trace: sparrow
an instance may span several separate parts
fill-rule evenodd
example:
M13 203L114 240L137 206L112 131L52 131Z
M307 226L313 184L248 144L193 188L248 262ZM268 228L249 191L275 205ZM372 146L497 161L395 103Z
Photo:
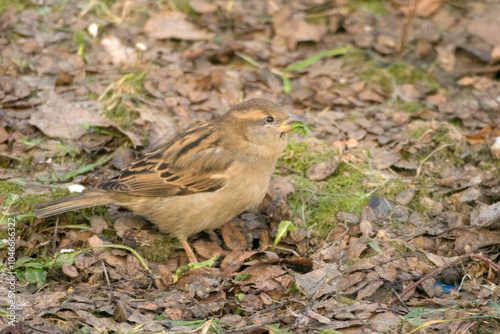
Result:
M196 256L187 242L187 238L206 229L216 229L237 215L260 204L264 197L279 157L287 145L287 135L294 123L304 121L299 117L289 113L279 104L266 99L256 98L235 105L219 118L191 128L168 143L145 155L119 172L118 176L97 185L96 189L69 196L33 207L35 217L43 218L74 210L100 205L114 205L126 208L144 217L157 226L159 230L177 237L183 246L191 263L197 262Z

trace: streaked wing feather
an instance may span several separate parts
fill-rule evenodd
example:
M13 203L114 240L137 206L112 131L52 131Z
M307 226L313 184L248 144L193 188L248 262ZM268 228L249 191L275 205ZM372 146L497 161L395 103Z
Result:
M125 192L132 195L151 196L161 196L165 197L215 191L223 187L226 183L225 173L233 161L233 155L219 146L220 142L213 124L205 124L191 130L176 138L165 146L154 151L134 162L120 173L116 178L99 184L98 188L106 191Z

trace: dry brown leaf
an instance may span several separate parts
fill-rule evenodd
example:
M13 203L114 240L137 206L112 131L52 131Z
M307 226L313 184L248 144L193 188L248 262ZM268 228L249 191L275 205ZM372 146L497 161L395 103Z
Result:
M358 261L352 265L347 269L348 272L352 272L360 270L365 270L374 268L375 266L379 264L378 260L374 258L363 258ZM363 245L361 242L361 246Z
M336 158L326 162L322 162L314 165L310 167L306 170L306 177L312 180L317 181L322 180L333 174L337 168L339 164L339 163Z
M396 201L397 202L402 205L407 205L411 202L414 197L416 193L416 188L415 188L410 187L405 189L398 194L395 199Z
M212 293L216 292L220 294L219 297L223 297L224 293L220 286L221 275L219 269L203 267L201 268L191 270L183 274L176 283L178 286L190 296L204 299L209 297Z
M240 302L242 306L246 309L253 310L261 310L264 305L262 299L256 296L251 294L243 296L245 297L240 301Z
M221 229L222 237L226 245L232 250L243 250L247 249L247 242L245 238L241 232L236 228L234 223L230 222L224 225Z
M192 244L193 247L200 256L207 259L216 256L221 257L219 256L227 254L227 251L223 250L217 243L201 239L199 240L198 240Z
M95 112L80 108L72 102L67 101L54 92L51 92L48 100L45 104L41 106L39 111L33 113L29 122L33 125L37 127L49 137L56 137L68 139L77 139L87 132L80 124L88 124L101 127L115 126L114 122L104 118Z
M416 14L421 17L427 17L431 15L437 11L441 6L443 4L444 0L417 0Z
M500 202L489 205L481 204L475 208L471 214L471 225L483 227L498 227L500 224Z
M63 263L62 268L63 273L69 277L71 278L75 278L79 276L79 274L77 270L74 266L67 263Z
M392 152L386 151L385 150L377 153L373 156L373 160L372 161L374 168L380 170L388 168L399 161L401 159L400 155Z
M369 88L365 88L361 93L360 92L358 96L361 100L370 102L383 103L385 100L385 98L373 90Z
M56 82L56 86L61 86L70 85L72 84L75 77L75 76L68 73L64 71L61 71L58 76Z
M294 274L295 281L298 287L304 294L309 295L307 296L316 294L318 298L325 294L337 291L337 287L334 283L336 278L342 275L335 267L336 266L328 265L317 269L305 274Z
M110 55L112 63L115 65L125 64L128 65L133 65L137 63L138 55L136 49L124 45L119 38L115 36L107 36L102 38L100 42L106 52Z
M467 29L468 32L478 37L487 43L491 46L497 45L500 40L500 17L497 12L499 8L497 3L497 5L489 10L482 13L478 13L473 19L468 22Z
M377 273L381 278L386 280L390 282L394 282L396 280L397 274L397 270L395 266L391 264L384 264L381 266L376 266L375 269Z
M188 16L180 12L174 11L164 11L153 16L147 21L144 27L144 32L150 37L158 39L167 39L169 38L185 40L206 40L215 37L215 34L199 28L190 22L188 20Z
M269 241L269 235L267 231L265 230L264 229L261 233L261 236L259 242L259 249L260 251L264 251L268 249L270 244Z
M158 264L158 274L160 277L155 279L155 284L159 289L163 290L167 290L172 283L173 272L171 271L167 265L162 264Z
M208 1L204 0L190 0L189 3L190 7L196 12L202 14L211 13L217 10L217 5L216 3L212 3Z
M472 135L465 135L466 140L472 145L482 143L486 140L485 139L489 137L492 131L492 127L488 125L483 128L474 134Z
M325 27L321 25L315 25L308 23L303 19L293 14L289 6L284 6L273 14L273 20L272 20L274 29L277 36L284 39L288 48L291 49L295 49L297 43L300 42L310 41L319 42L326 31Z
M470 86L476 83L478 79L477 77L466 76L464 77L463 77L457 81L457 84L461 86Z
M374 282L372 282L367 285L362 289L358 292L357 297L358 300L365 299L363 298L369 297L375 293L379 287L383 285L384 284L383 280L378 280Z
M102 217L94 216L90 219L91 228L90 228L86 230L96 234L100 234L104 229L108 228L108 226L106 222Z
M492 50L490 56L490 62L494 64L500 61L500 45L496 45Z
M270 196L273 201L280 199L285 199L289 193L291 193L296 190L295 189L294 187L287 178L283 177L274 177L270 182L269 187L267 193Z
M255 254L255 252L241 251L232 251L227 254L223 260L220 266L224 273L224 275L233 276L237 270L241 267L246 260Z

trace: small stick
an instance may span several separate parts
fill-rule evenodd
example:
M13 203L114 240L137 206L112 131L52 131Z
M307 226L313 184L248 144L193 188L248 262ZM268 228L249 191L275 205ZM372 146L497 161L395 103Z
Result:
M495 271L500 271L500 267L496 264L490 259L484 257L480 255L475 254L473 257L486 262L490 264L489 265L493 267Z
M433 155L437 152L449 146L451 146L451 144L445 144L437 148L433 151L426 157L422 160L416 172L416 176L419 176L421 172L423 166L426 161Z
M416 14L417 0L410 0L408 8L408 18L406 24L404 25L400 40L395 49L396 53L397 54L401 53L402 49L403 49L407 34Z
M466 258L472 255L477 249L478 248L473 248L473 249L454 260L450 262L443 266L439 267L436 268L427 274L415 283L410 286L403 291L403 292L392 299L390 300L388 304L391 304L413 290L417 287L423 282L433 276L439 272L460 262Z
M57 238L58 228L59 220L59 216L57 216L55 226L53 238L52 245L52 254L55 254L57 249Z
M109 278L106 267L105 266L104 261L101 261L101 263L103 270L106 281L107 281L108 289L111 289L110 281Z

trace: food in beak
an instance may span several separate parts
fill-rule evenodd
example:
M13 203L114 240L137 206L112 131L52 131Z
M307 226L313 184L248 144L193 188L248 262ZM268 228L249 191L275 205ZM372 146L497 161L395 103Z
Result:
M291 127L294 123L303 122L305 122L305 120L293 114L288 114L288 119L279 126L282 131L284 132L288 132L292 130Z

